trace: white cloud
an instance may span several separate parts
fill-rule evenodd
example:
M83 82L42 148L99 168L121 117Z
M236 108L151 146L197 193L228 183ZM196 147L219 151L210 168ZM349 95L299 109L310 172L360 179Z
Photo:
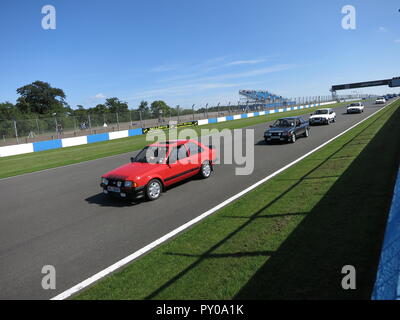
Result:
M279 65L275 65L267 67L236 73L227 73L214 76L207 77L198 79L194 79L194 81L215 81L229 79L238 79L247 77L251 77L268 74L270 73L288 70L293 68L293 66L286 64L281 64Z
M225 66L233 66L237 65L252 64L256 64L261 63L265 61L265 59L256 59L252 60L240 60L231 62L226 64Z
M388 31L387 28L386 28L382 26L381 26L378 28L379 32L387 32Z
M148 90L143 91L130 99L129 100L149 98L157 98L160 96L177 96L191 94L195 92L206 90L211 90L215 89L228 88L241 87L243 84L233 83L196 83L198 84L193 84L174 86L159 88Z
M103 93L99 93L97 94L92 98L97 99L105 99L106 97Z
M400 39L397 39L393 41L396 43L400 43Z

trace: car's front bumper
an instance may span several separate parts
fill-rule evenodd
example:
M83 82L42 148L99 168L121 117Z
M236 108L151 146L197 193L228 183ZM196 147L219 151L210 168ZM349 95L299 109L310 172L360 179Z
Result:
M136 198L140 197L145 195L144 194L145 186L134 187L130 188L122 187L115 187L107 185L106 185L102 183L99 185L102 187L104 195L105 194L109 194L114 196L118 196L122 198Z
M264 136L265 141L270 142L287 142L291 139L290 138L289 136L282 136L284 135L278 136L271 136L273 135L269 136L265 135Z
M347 109L347 113L361 113L362 111L362 109Z
M324 118L320 118L316 119L309 119L309 124L312 125L316 125L320 124L320 125L324 124L328 124L329 120L330 119Z

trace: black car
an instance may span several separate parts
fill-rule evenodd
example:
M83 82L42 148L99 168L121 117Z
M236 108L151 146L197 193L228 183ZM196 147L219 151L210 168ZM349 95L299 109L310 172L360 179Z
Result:
M291 117L283 118L276 120L274 124L270 126L270 128L265 131L264 136L265 141L267 144L271 142L289 142L294 143L299 136L309 137L310 128L309 123L301 117L297 116L295 117Z

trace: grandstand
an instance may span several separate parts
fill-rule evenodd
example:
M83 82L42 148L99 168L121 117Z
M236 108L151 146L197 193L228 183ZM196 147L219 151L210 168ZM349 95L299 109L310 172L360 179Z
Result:
M256 90L240 90L239 93L243 98L243 99L246 104L251 109L256 109L260 107L265 108L275 108L277 107L294 105L297 103L295 101L291 101L290 99L279 96L268 91Z

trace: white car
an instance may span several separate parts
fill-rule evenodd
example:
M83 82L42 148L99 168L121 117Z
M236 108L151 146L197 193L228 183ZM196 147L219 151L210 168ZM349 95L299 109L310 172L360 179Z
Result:
M333 109L329 108L325 108L323 109L319 109L314 112L315 113L311 115L309 119L309 123L310 125L323 124L329 124L336 121L336 114Z
M386 103L386 99L384 97L380 97L376 99L375 104L385 104Z
M347 112L348 114L353 113L362 113L364 110L364 105L360 102L356 102L358 103L353 103L347 107Z

